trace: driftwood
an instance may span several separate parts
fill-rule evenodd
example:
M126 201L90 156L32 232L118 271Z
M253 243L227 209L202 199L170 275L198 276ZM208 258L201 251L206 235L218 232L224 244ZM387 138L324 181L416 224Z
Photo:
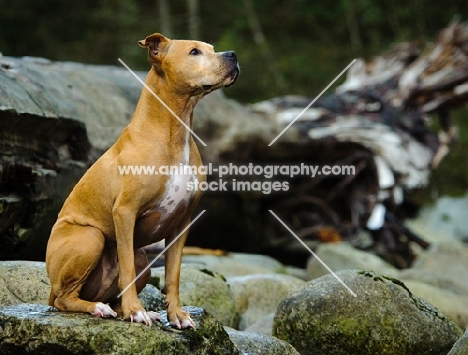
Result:
M430 175L447 153L456 132L450 116L450 110L468 100L468 26L454 23L442 31L435 42L425 47L417 43L401 43L383 55L366 62L360 59L350 68L346 81L336 89L335 93L320 99L298 119L292 128L299 139L317 152L314 157L317 164L338 165L354 165L357 173L353 176L324 176L311 180L297 181L291 194L277 208L305 239L320 240L329 238L352 241L355 245L380 255L399 267L408 267L414 258L413 245L428 247L428 243L405 227L403 220L414 215L418 208L404 198L407 191L427 186ZM282 125L290 123L313 98L286 96L255 104L254 111L266 115ZM428 126L432 116L437 116L441 130L437 135ZM372 240L363 240L361 231L368 231ZM278 241L284 233L276 231Z

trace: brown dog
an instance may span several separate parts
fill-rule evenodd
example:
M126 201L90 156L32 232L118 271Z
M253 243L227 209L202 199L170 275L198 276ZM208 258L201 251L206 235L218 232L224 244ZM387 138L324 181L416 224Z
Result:
M204 174L170 175L125 175L120 173L119 167L128 166L201 166L202 162L196 145L189 131L144 87L131 123L125 129L115 144L92 165L75 187L65 202L51 233L47 248L46 263L52 287L49 303L62 311L88 312L98 317L116 317L122 311L124 319L151 325L151 320L159 320L158 313L144 311L137 295L150 279L149 269L133 284L134 278L149 264L142 247L164 239L168 246L190 222L191 215L201 196L201 192L186 189L189 181L205 181ZM238 77L239 68L234 51L215 53L211 45L199 41L171 40L156 33L139 42L140 46L148 49L149 60L152 66L145 82L178 117L192 128L193 108L204 95L216 89L232 85ZM189 315L181 310L179 300L179 280L182 249L188 234L187 230L167 251L165 257L165 286L168 320L172 326L183 329L195 325ZM120 298L116 297L130 285Z

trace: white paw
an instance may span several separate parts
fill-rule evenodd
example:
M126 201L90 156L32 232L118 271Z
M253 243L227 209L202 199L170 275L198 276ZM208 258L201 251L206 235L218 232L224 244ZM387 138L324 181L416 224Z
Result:
M117 313L114 311L112 309L109 305L98 302L95 307L93 311L93 312L90 313L94 316L104 318L113 317L117 317Z
M181 322L178 318L176 321L170 322L170 325L175 328L180 329L192 328L196 328L195 322L189 317L187 319L183 319Z
M160 321L160 317L159 313L155 312L150 312L138 311L133 313L130 317L131 322L143 323L149 326L153 325L151 320Z

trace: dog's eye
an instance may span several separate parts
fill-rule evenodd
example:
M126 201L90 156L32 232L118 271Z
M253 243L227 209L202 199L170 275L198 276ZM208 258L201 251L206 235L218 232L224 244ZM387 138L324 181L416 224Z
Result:
M190 55L200 55L201 53L201 51L195 48L190 51Z

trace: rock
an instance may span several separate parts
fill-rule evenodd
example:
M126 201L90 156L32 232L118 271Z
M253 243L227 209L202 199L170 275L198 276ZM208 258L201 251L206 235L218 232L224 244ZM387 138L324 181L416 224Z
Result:
M199 308L185 306L184 310L190 313L197 326L195 330L191 329L182 331L172 330L168 325L157 322L151 327L141 324L132 323L117 319L100 319L87 314L56 312L54 308L41 305L23 304L0 309L0 323L2 327L0 334L0 353L7 355L36 354L50 355L63 354L97 354L102 355L113 354L176 354L181 355L185 354L222 355L232 354L239 355L239 352L219 323L211 316Z
M417 269L406 269L398 272L394 275L388 275L399 279L405 282L410 281L414 281L423 282L430 285L453 292L454 293L462 296L468 294L468 284L464 284L457 281L457 279L452 277L452 275L446 275L442 273L435 273L429 270Z
M250 332L261 333L267 335L272 335L273 322L275 314L276 313L270 313L244 329L245 332Z
M183 262L188 263L193 263L202 265L208 269L219 273L226 277L240 276L256 274L267 274L280 272L284 273L284 266L278 261L271 257L263 255L257 254L231 253L226 256L200 255L187 255L183 256Z
M354 248L350 243L344 242L340 242L336 243L323 243L319 245L316 251L317 256L324 262L334 271L350 269L359 269L372 270L378 272L389 269L395 269L394 267L377 256ZM328 274L329 273L317 259L313 255L308 259L307 270L309 280L317 278Z
M0 306L5 306L14 305L27 302L27 303L48 304L50 292L50 282L45 267L45 263L41 262L21 261L0 261Z
M294 267L290 266L286 266L285 269L285 273L292 276L296 277L305 281L306 281L310 280L308 274L307 270L302 268Z
M182 265L180 279L180 301L182 305L202 307L216 318L221 324L233 327L237 327L238 315L235 306L234 298L232 294L229 286L221 275L206 269L198 269L191 265ZM150 283L160 289L164 288L164 267L151 268L152 274Z
M430 249L420 254L411 268L415 270L420 270L440 276L448 281L466 288L468 285L468 273L465 271L468 270L468 247L463 243L453 241L455 242L434 244Z
M423 236L428 241L437 243L444 242L448 240L459 240L468 241L468 226L466 222L466 212L468 209L468 193L461 197L443 196L438 197L432 204L423 207L419 213L417 219L408 220L407 226L417 234Z
M432 304L461 328L464 329L468 324L468 310L466 306L466 295L458 295L453 292L420 282L416 281L405 281L405 284L412 293L416 296L424 299Z
M354 298L347 289L333 276L329 275L313 280L290 294L280 303L274 320L273 335L293 345L301 354L328 355L346 354L413 355L425 354L446 355L461 334L460 328L427 302L412 295L402 282L369 271L347 270L336 272L343 282L358 295Z
M299 355L299 353L289 344L281 340L274 337L263 334L237 331L231 328L225 327L226 332L228 333L231 340L237 347L243 355L263 355L267 354L276 355Z
M449 355L468 355L468 328L467 328L461 338L456 342L451 350L448 354Z
M143 307L148 311L154 311L158 312L166 309L165 304L165 297L158 288L148 283L143 290L138 294L138 297L142 303Z
M259 275L242 276L232 277L228 279L228 283L234 296L236 308L240 315L238 329L243 330L265 316L275 311L280 302L291 290L304 284L304 281L288 275L274 274L257 274Z

